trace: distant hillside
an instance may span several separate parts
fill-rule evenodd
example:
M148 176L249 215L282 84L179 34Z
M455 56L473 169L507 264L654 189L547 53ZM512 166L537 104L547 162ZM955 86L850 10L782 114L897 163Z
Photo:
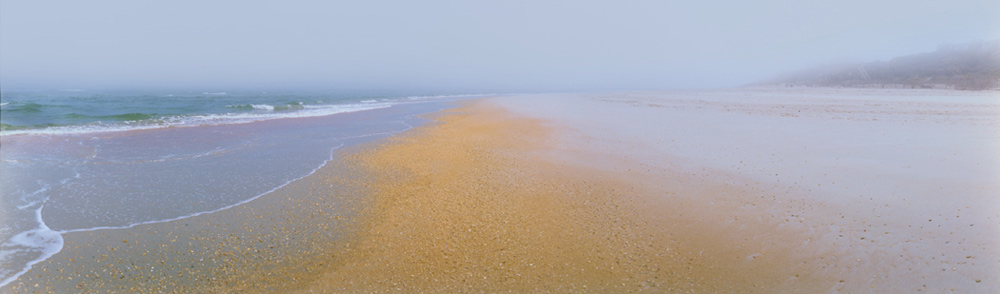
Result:
M988 42L979 42L961 45L943 46L936 51L899 57L886 62L881 61L862 63L844 64L798 71L777 77L760 84L769 85L802 86L886 88L943 88L965 90L977 90L1000 89L1000 40Z

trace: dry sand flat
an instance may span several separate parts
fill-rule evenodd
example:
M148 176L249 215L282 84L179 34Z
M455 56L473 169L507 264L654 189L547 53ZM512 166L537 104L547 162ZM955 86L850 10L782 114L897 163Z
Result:
M628 178L648 178L646 185L659 186L671 196L649 198L666 206L682 203L697 208L685 213L687 220L700 220L705 229L732 237L732 244L704 242L708 246L742 247L746 240L772 239L776 247L763 246L751 259L788 254L803 265L798 277L776 288L803 291L794 281L803 277L818 279L819 292L944 292L989 293L1000 286L1000 176L1000 101L996 92L921 90L807 89L742 89L738 90L603 94L519 96L495 101L519 114L543 119L569 130L557 134L559 148L592 154L606 163L592 164L570 155L565 162L634 174ZM727 182L732 190L704 188ZM737 254L727 264L739 264Z

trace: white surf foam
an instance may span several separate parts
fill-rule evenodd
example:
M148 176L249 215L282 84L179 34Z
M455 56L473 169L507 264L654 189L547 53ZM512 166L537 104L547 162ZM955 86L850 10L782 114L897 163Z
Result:
M80 134L114 132L167 128L176 127L193 127L209 125L215 125L238 124L277 119L313 117L377 109L391 107L389 103L368 103L366 104L317 105L306 105L301 109L296 111L256 113L232 113L178 116L151 120L122 122L118 123L104 123L100 122L83 125L62 126L39 129L16 130L2 131L0 135L8 136L17 135L49 135ZM272 111L274 106L267 105Z
M264 104L253 104L250 106L254 109L261 110L273 111L275 108L275 107L270 105Z
M31 269L33 265L45 260L62 250L64 242L61 233L51 230L43 221L41 215L41 211L44 205L40 205L35 211L36 221L40 224L37 228L20 233L9 239L4 245L8 247L17 247L28 248L28 250L42 253L39 257L29 262L18 272L0 282L0 287L6 286ZM6 259L16 251L0 252L0 256Z

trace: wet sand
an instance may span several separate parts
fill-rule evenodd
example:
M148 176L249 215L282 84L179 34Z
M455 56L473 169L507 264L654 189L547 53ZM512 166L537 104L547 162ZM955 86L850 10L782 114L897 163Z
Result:
M217 212L169 222L143 225L125 229L112 229L66 233L63 251L38 264L4 290L16 293L279 293L305 285L315 274L335 264L343 248L351 244L348 238L356 226L353 220L364 205L358 196L367 194L361 187L346 179L351 178L349 169L332 162L304 181L300 180L243 205Z
M976 102L913 102L904 92L900 101L874 97L846 101L822 98L871 93L840 92L824 93L729 91L704 99L705 93L644 93L502 97L464 102L461 107L435 114L433 123L370 145L341 151L339 158L316 173L240 207L179 221L125 229L67 234L65 250L15 281L14 292L344 292L758 292L955 292L986 293L1000 286L1000 227L997 201L999 160L989 150L1000 145L997 129L998 108ZM942 150L950 152L948 157L917 159ZM765 99L747 99L754 95L772 95ZM895 144L913 145L905 151Z

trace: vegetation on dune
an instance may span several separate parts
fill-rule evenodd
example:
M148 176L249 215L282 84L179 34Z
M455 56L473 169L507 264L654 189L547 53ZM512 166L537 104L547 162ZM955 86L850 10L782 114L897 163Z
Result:
M979 90L1000 89L1000 40L985 42L975 42L966 44L942 46L935 51L898 57L888 61L880 61L861 63L847 63L792 72L761 83L765 85L841 87L926 88L948 88L960 90Z

